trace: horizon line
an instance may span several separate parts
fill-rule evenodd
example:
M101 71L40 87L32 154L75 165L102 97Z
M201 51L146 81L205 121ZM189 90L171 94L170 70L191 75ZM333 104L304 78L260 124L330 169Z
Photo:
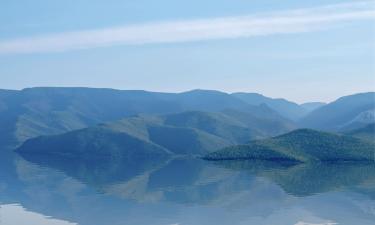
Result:
M178 94L188 93L194 91L207 91L218 92L230 95L237 93L253 94L257 94L267 98L270 98L274 100L284 100L301 105L307 103L323 103L328 104L333 102L343 97L351 96L353 95L371 93L375 93L375 90L371 90L358 92L353 92L350 94L345 94L338 97L334 98L334 100L328 101L321 101L317 100L311 101L305 101L301 102L292 100L282 97L277 97L266 95L260 92L239 90L237 91L229 91L213 89L196 88L183 90L184 91L163 91L157 90L135 89L125 89L106 87L100 87L80 86L34 86L28 87L18 89L0 88L0 90L7 91L23 91L29 89L35 89L39 88L41 89L45 88L45 89L49 88L74 89L99 89L119 91L136 91L152 93Z

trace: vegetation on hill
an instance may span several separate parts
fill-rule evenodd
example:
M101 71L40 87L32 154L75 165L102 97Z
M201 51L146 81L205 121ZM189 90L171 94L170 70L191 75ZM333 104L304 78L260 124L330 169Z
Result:
M360 138L364 140L371 141L371 142L375 142L375 123L371 123L361 128L356 129L346 132L347 135L349 135Z
M27 141L16 150L23 154L33 154L62 156L72 158L85 158L98 159L115 158L126 159L149 158L158 158L167 156L172 153L164 148L153 143L139 139L126 133L118 132L101 127L95 127L93 128L88 128L59 135L47 136L43 136L27 140Z
M372 144L353 137L323 132L316 131L308 129L299 129L283 135L263 140L259 140L253 141L246 145L239 145L228 147L218 151L208 154L204 158L208 160L227 160L246 159L259 160L282 161L310 162L313 161L374 161L375 145Z

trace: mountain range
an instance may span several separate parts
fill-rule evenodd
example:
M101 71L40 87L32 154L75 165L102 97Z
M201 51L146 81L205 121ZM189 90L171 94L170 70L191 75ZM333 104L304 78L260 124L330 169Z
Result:
M50 88L29 88L18 91L10 90L0 90L0 147L18 147L18 152L52 154L70 157L119 157L127 159L137 156L142 157L168 157L172 155L204 155L231 146L243 145L251 141L255 142L284 134L299 128L311 128L317 130L345 133L363 128L367 125L375 122L373 114L375 107L374 92L346 96L327 104L316 102L301 104L300 105L284 99L275 99L252 93L227 93L209 90L196 90L180 93L166 93L131 90L98 89L94 88ZM329 137L324 133L318 133L317 138ZM366 139L371 139L371 132ZM336 136L328 136L334 140Z
M31 152L35 153L72 155L99 156L103 153L129 158L134 149L134 154L141 155L147 155L147 152L161 154L172 153L180 155L203 155L226 146L242 143L246 143L249 140L263 138L272 135L283 133L289 130L293 129L293 125L286 122L277 125L277 123L272 124L266 120L261 120L253 119L252 114L241 113L241 117L232 111L225 111L221 113L215 112L187 111L186 112L173 114L146 116L147 115L130 117L115 122L111 122L58 135L37 137L26 141L18 150L20 152Z
M326 104L325 103L317 102L305 103L300 105L298 104L281 98L275 99L263 96L263 95L255 93L245 93L240 92L236 93L231 94L249 104L254 105L259 105L264 104L279 113L283 116L293 121L297 121L305 116L312 111Z
M287 122L289 121L273 110L265 105L259 106L250 105L235 97L225 93L216 91L197 90L181 93L161 93L132 90L126 91L107 89L83 88L29 88L17 91L0 90L0 132L2 135L0 138L0 146L16 146L28 139L42 135L52 135L96 125L100 123L118 120L128 117L140 114L152 114L156 115L182 112L192 110L197 110L207 112L219 112L225 110L232 110L249 113L260 119L268 119Z
M367 93L363 93L342 97L335 101L329 104L323 106L315 110L299 121L299 127L305 127L329 131L342 131L359 128L367 124L375 122L375 92L371 92Z

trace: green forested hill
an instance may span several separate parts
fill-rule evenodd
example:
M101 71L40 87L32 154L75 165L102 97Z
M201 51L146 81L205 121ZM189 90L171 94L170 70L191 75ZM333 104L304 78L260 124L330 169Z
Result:
M349 135L363 139L368 141L375 142L375 123L371 123L361 128L356 129L346 132L347 135Z
M170 154L168 150L162 147L146 141L137 138L126 133L116 132L112 130L101 127L96 127L94 128L88 128L59 135L43 136L27 140L17 151L21 153L26 153L56 156L62 156L70 158L88 158L95 159L116 158L128 159L145 158L157 158L166 156Z
M277 161L297 161L301 162L316 161L370 161L374 160L375 146L372 144L353 137L323 132L307 129L299 129L283 135L263 140L257 140L245 145L239 145L228 147L218 151L208 154L204 159L213 160L255 159Z

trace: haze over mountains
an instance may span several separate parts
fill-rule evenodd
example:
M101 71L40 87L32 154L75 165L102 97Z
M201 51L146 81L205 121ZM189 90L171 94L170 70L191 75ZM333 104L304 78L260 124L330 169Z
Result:
M319 130L345 132L374 122L375 92L359 94L343 97L329 104L315 103L298 104L282 99L274 99L252 93L238 93L228 94L223 92L207 90L196 90L180 93L164 93L130 90L97 89L93 88L30 88L19 91L0 90L0 146L13 148L22 145L19 151L25 152L54 153L62 155L103 154L109 156L119 155L127 159L135 154L135 149L146 156L149 153L160 155L176 154L203 155L230 145L245 144L252 140L268 138L283 134L298 128L313 128Z
M77 88L30 88L19 91L12 91L4 90L0 91L0 131L3 135L0 140L1 146L12 145L17 145L30 138L43 135L57 134L73 130L95 125L99 123L117 120L127 117L142 114L162 114L182 112L192 110L208 112L219 112L225 110L231 110L253 114L252 118L289 122L278 113L265 105L250 105L239 99L226 93L215 91L197 90L181 93L161 93L141 91L125 91L109 89Z
M375 92L369 92L342 97L337 100L314 111L308 115L300 121L300 126L313 128L318 129L335 131L344 130L355 129L375 121Z
M325 104L323 103L308 103L300 105L297 104L284 99L275 99L271 98L255 93L233 93L232 95L240 99L249 104L254 105L259 105L264 104L276 111L286 118L291 119L289 120L297 121L315 109Z

